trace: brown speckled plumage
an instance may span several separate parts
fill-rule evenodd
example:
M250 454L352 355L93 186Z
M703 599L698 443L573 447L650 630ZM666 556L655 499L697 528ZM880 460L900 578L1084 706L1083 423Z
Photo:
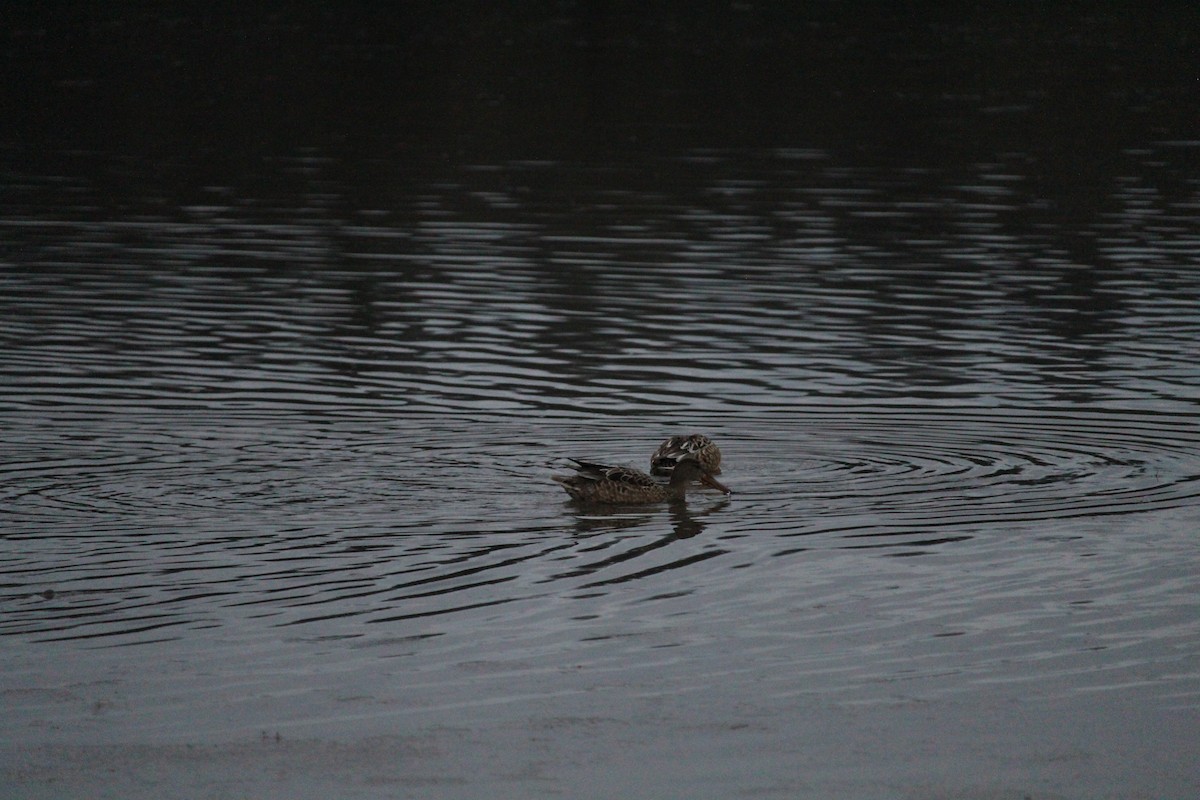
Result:
M719 482L691 455L683 455L675 465L668 483L660 482L647 474L629 467L607 465L574 459L576 473L568 476L552 476L576 501L612 504L642 504L682 498L693 481L699 480L706 485L728 494L730 490Z
M668 476L681 458L690 454L695 456L700 465L711 475L721 474L720 464L721 460L720 450L708 437L698 434L672 436L662 443L651 458L651 474L655 475Z

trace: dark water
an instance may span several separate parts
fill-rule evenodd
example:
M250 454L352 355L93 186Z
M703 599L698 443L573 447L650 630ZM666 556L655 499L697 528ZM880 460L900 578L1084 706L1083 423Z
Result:
M172 745L204 746L204 768L245 778L192 778L198 797L243 792L264 763L326 764L345 797L500 795L649 796L882 796L1188 796L1199 780L1189 758L1200 705L1200 603L1195 592L1200 511L1200 143L1194 80L1195 13L1184 8L932 13L920 19L745 7L642 17L565 6L554 12L315 11L15 13L3 48L20 77L5 93L0 234L0 631L4 657L4 773L30 793L87 784L77 744L124 745L97 763L133 771L122 793L159 792L137 765L182 763ZM719 442L732 498L697 492L685 506L581 510L549 478L571 454L642 465L665 436L694 430ZM350 752L243 752L296 740L350 742ZM828 747L845 759L834 773L813 768Z

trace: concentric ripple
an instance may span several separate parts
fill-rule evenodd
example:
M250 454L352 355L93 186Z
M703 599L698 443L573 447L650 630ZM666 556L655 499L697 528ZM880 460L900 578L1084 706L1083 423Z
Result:
M1200 435L1190 418L1115 412L1081 412L1069 415L1015 409L986 412L917 412L883 409L869 414L817 415L822 421L807 423L819 431L784 444L761 442L763 451L787 458L781 448L794 446L799 466L794 476L807 496L827 503L826 509L850 503L877 516L881 525L969 526L1142 512L1192 505L1200 494Z
M1020 409L952 411L860 407L842 412L816 408L784 418L749 414L707 430L723 445L733 499L698 493L685 508L574 509L547 478L558 466L548 454L596 455L634 463L646 459L659 431L657 423L624 423L618 427L561 422L536 434L517 418L479 418L466 430L430 417L416 438L410 426L381 420L320 425L297 419L273 425L223 423L220 436L204 437L205 422L193 419L140 420L143 437L114 425L107 447L127 436L120 458L77 436L42 444L41 460L8 463L2 471L9 543L21 545L6 556L9 610L0 630L47 639L100 638L130 644L228 624L326 628L355 623L410 624L505 604L535 610L548 597L573 597L587 605L606 598L691 593L693 576L749 567L775 557L796 558L804 551L873 548L910 556L978 538L985 549L1011 533L1049 526L1070 532L1072 521L1194 508L1200 495L1200 436L1185 419L1128 412L1091 412L1060 416ZM351 637L371 636L370 628L354 627Z

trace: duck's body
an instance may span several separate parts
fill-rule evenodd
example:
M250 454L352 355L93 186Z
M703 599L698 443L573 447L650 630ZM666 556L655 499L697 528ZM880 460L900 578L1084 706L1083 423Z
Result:
M690 456L694 457L705 471L712 476L720 474L721 453L715 443L707 437L699 434L672 436L663 442L651 458L651 475L669 476L681 459Z
M576 473L569 476L552 476L575 500L594 503L619 504L643 504L683 498L692 482L697 480L728 495L731 491L719 482L692 456L684 456L675 464L669 481L664 483L639 470L628 467L606 465L574 459Z

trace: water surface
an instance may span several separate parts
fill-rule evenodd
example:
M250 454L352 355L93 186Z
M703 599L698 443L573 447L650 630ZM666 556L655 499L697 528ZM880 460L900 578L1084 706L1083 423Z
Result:
M478 31L474 56L431 14L391 42L373 11L327 20L251 16L232 29L193 18L27 19L7 41L9 60L28 69L59 25L91 42L44 75L48 100L23 111L4 145L0 275L0 493L6 774L35 792L88 784L88 770L127 769L135 797L146 764L189 774L198 794L247 791L264 763L280 763L294 797L307 770L356 797L378 788L421 796L688 795L705 792L862 797L974 792L980 796L1185 796L1199 778L1189 759L1200 698L1195 532L1199 520L1200 140L1180 123L1173 38L1161 40L1159 69L1130 54L1170 19L1095 13L1064 33L1047 17L940 19L897 29L882 11L864 21L788 17L790 37L761 38L773 21L745 7L721 79L687 70L708 28L683 26L676 50L617 35L620 21L554 15L545 28L514 23L509 46ZM574 455L644 466L663 437L698 430L721 444L730 498L698 491L683 505L612 509L574 506L550 479ZM188 76L199 55L175 39L142 46L108 78L88 59L144 30L278 43L260 55L240 51L243 95ZM284 54L299 46L373 75L340 100L370 110L366 118L338 116L327 70L292 66L316 82L278 95ZM136 70L166 54L212 117ZM1004 60L1004 41L1056 43L1056 63ZM132 126L130 80L167 112ZM510 46L525 43L562 72L525 71ZM1084 101L1064 105L1100 53L1105 67ZM659 84L621 83L638 66L674 67ZM795 69L773 84L752 79L785 60ZM551 104L544 120L522 104L520 89ZM63 126L105 107L109 124ZM384 76L398 79L396 107L383 101ZM588 103L564 102L599 74ZM642 35L681 23L653 16ZM849 55L891 53L872 66Z

